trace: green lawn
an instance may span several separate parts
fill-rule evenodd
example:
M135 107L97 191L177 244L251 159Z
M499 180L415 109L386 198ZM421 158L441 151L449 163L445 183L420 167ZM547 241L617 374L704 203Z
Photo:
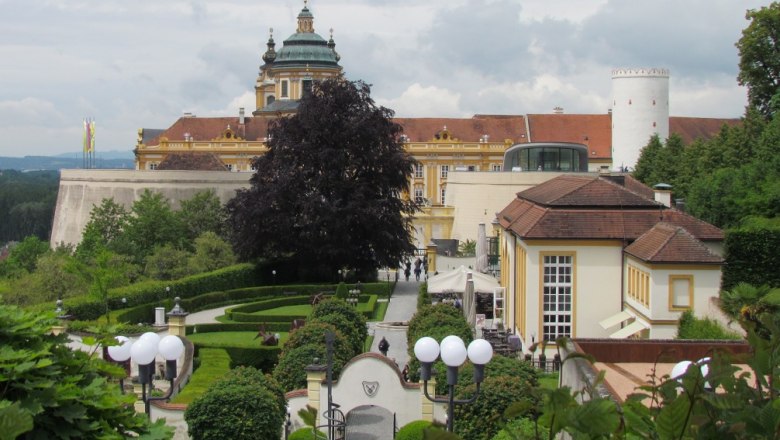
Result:
M255 348L261 347L262 340L259 338L255 339L257 332L235 331L229 332L216 332L191 334L186 337L199 346L222 347ZM288 332L279 332L280 336L280 346L288 337Z
M187 384L178 395L171 399L171 403L189 404L196 398L201 396L215 380L219 379L230 370L230 357L224 349L212 348L201 348L199 352L201 363L200 367L194 372Z
M259 311L254 313L255 315L272 316L308 316L312 310L312 306L308 304L302 304L300 305L293 305L277 307L272 309L268 309Z
M539 383L540 387L548 389L557 389L558 385L559 373L555 372L556 373L543 373L539 375Z

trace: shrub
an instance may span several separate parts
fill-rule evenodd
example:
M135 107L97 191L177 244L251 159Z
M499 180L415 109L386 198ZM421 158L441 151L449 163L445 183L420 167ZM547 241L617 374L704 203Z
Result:
M780 227L770 222L755 221L740 229L726 231L724 242L724 253L727 264L723 266L722 290L730 290L742 282L757 285L768 285L772 287L780 287L780 271L776 270L780 262L780 255L777 251L780 241Z
M396 435L395 440L424 440L424 430L429 427L433 425L432 422L424 420L417 420L409 423L405 425L399 429Z
M682 315L679 321L677 339L697 339L720 340L736 340L743 338L739 335L726 329L718 322L709 318L700 319L695 317L691 311L685 311Z
M509 421L491 440L506 440L529 439L534 439L538 438L545 439L549 437L549 433L548 429L540 425L537 428L535 421L529 418L523 417Z
M426 306L430 306L432 301L430 295L428 292L427 283L425 282L420 284L418 292L417 305L417 309L419 310Z
M318 344L325 346L325 336L328 331L334 332L335 337L333 348L334 352L336 356L348 360L352 357L350 354L350 346L346 338L333 325L323 322L308 322L304 326L295 330L289 334L289 337L283 347L285 351L308 344Z
M310 320L315 320L318 318L334 314L338 314L344 316L348 321L352 323L357 332L356 339L360 340L361 347L368 335L365 317L344 301L336 300L325 300L316 305L312 310L308 318ZM356 353L359 353L363 350L359 349ZM376 297L373 297L375 302Z
M201 397L190 404L185 412L189 435L195 440L238 439L260 439L275 440L279 438L286 409L279 386L255 370L249 369L238 369L213 384Z
M358 354L362 353L366 338L364 334L365 325L361 328L358 323L349 320L345 315L337 313L333 313L323 316L319 316L307 322L310 323L321 322L333 325L336 329L344 335L351 348L351 358Z
M325 345L315 344L309 344L283 351L273 372L273 377L282 387L287 392L298 389L304 389L307 385L305 368L315 363L315 359L319 359L319 363L325 362L326 350ZM335 361L334 363L334 374L336 369Z
M459 405L455 407L455 418L454 431L463 438L470 439L484 438L489 439L498 433L500 428L499 424L488 422L497 420L511 404L523 401L535 404L535 399L531 393L532 388L528 382L520 381L508 376L486 377L482 384L479 396L473 403L466 405ZM457 394L457 399L467 399L475 395L476 387L473 383Z
M348 290L346 285L344 282L340 282L338 285L336 290L335 297L342 300L346 300L348 294Z
M316 431L316 438L315 433L311 427L305 427L297 430L293 432L289 435L288 440L327 440L327 434L321 431Z

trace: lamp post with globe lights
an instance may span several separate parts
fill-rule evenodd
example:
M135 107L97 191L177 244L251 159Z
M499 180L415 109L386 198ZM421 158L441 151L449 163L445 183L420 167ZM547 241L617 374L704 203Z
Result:
M461 337L451 335L444 338L440 344L434 339L430 337L423 337L416 341L414 348L414 354L421 364L421 378L424 382L423 387L426 398L433 402L448 404L447 430L452 433L454 425L454 405L459 404L470 404L478 398L481 384L484 379L484 366L492 359L493 351L491 344L483 339L477 339L471 342L467 349ZM476 392L470 399L462 400L456 400L454 394L458 378L458 369L468 358L474 366L474 375L473 379L476 386ZM448 394L447 398L441 398L431 397L428 392L427 382L431 377L432 364L440 357L447 367L447 378Z
M156 333L147 332L134 342L123 336L115 337L120 344L108 348L109 355L115 362L124 362L129 359L138 365L138 376L142 389L142 400L145 405L145 413L150 416L150 403L154 400L166 400L170 398L174 389L174 380L177 375L177 360L184 351L184 344L178 336L170 335L161 338ZM153 383L155 360L159 353L166 360L165 379L171 382L167 395L160 397L151 397ZM124 385L120 381L120 386Z

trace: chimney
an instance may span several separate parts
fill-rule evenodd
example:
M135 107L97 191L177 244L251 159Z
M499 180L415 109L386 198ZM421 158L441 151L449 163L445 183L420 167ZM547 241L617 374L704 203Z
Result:
M553 109L553 113L556 114L562 114L564 113L564 109L562 107L558 106L557 106Z
M244 123L245 125L245 111L244 107L240 107L239 110L239 124L243 125Z
M653 186L654 192L654 200L668 207L671 207L671 202L672 186L668 184L664 183L659 183Z

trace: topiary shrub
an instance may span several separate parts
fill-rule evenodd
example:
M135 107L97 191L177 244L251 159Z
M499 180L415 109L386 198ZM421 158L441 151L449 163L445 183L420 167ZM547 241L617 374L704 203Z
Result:
M327 434L321 431L315 431L310 427L305 427L297 430L293 432L289 435L288 440L327 440Z
M493 377L487 376L481 386L479 396L473 403L466 405L457 405L454 410L455 414L454 431L464 439L473 439L482 438L489 439L498 433L500 426L496 423L486 423L487 421L496 420L503 415L504 411L511 405L518 402L525 401L530 402L529 408L536 404L536 399L532 393L532 387L530 383L508 376L499 376ZM456 393L458 399L469 399L475 394L476 385L472 384Z
M430 294L428 293L427 282L422 282L419 287L417 301L417 309L419 310L426 306L431 306L432 300Z
M286 403L280 386L272 380L253 368L238 368L227 373L225 377L214 382L203 395L188 406L184 415L187 422L189 435L195 440L238 439L278 439L286 413Z
M344 282L340 282L337 287L336 290L335 297L341 300L346 300L346 299L348 295L348 290L346 285Z
M429 421L423 420L417 420L409 423L400 428L395 437L395 440L424 440L424 430L429 427L433 425L433 423Z
M358 329L359 338L364 342L368 334L366 323L366 318L353 307L341 300L335 299L328 299L314 306L308 318L310 320L315 320L320 317L330 315L336 313L345 316L347 320L353 323L354 327Z
M309 344L283 351L276 366L273 371L273 377L281 386L287 392L306 388L307 384L305 368L315 363L316 358L318 363L325 363L326 349L324 344ZM337 365L334 361L334 373L335 375Z
M354 321L350 321L345 315L338 313L333 313L329 315L319 316L308 323L322 322L333 325L336 329L344 335L351 348L350 358L362 353L366 338L358 325ZM364 325L361 329L365 329Z

